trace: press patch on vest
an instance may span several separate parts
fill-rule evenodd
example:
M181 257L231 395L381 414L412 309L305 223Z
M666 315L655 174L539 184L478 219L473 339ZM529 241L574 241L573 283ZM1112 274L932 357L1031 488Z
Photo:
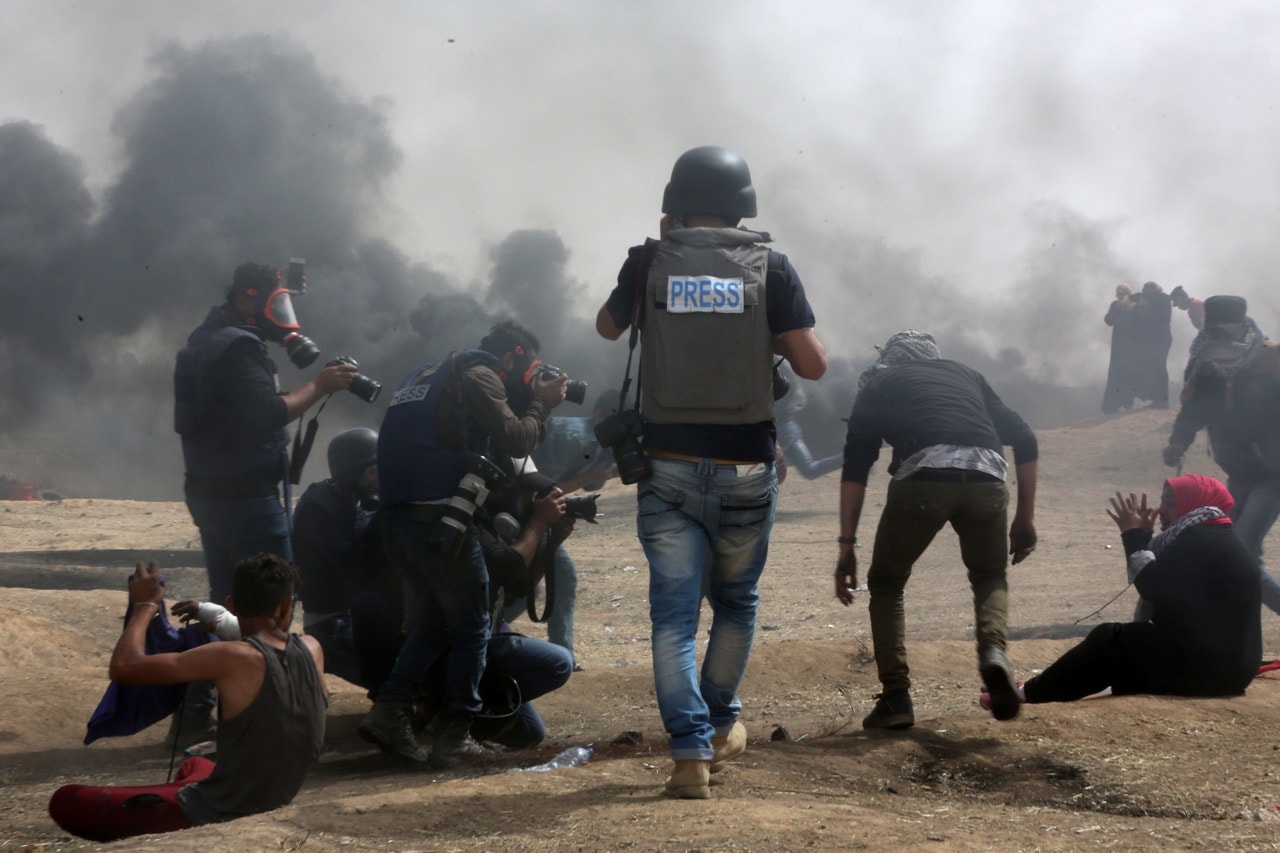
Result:
M668 276L666 310L670 313L725 313L740 314L744 312L744 286L742 278L721 278L709 276Z
M430 389L430 384L411 386L397 390L393 395L388 406L395 406L401 404L420 401L425 399Z

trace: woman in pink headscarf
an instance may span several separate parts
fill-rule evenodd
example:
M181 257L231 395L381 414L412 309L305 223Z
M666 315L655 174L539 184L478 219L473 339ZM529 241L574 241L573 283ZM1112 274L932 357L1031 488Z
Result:
M1076 700L1110 688L1114 694L1237 695L1243 692L1256 673L1261 657L1260 592L1258 563L1234 535L1228 513L1234 503L1224 484L1203 475L1185 475L1166 480L1159 507L1148 507L1147 494L1112 497L1108 513L1121 531L1130 579L1142 597L1138 622L1098 624L1083 641L1019 689L1024 701L1034 703ZM1154 535L1155 520L1160 519L1163 532Z

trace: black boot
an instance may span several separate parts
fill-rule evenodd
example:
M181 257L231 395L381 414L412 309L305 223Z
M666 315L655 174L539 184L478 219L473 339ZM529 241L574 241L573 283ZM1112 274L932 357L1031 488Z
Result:
M906 689L887 691L878 695L875 707L864 719L862 724L864 729L882 728L887 729L905 729L914 725L914 713L912 701Z
M984 646L979 653L979 672L985 688L990 697L992 716L998 720L1011 720L1019 714L1020 704L1011 667L1002 649L994 646Z
M395 755L414 763L426 763L429 755L415 740L412 725L413 717L412 706L406 703L375 702L371 710L357 727L357 734L363 739L389 754Z

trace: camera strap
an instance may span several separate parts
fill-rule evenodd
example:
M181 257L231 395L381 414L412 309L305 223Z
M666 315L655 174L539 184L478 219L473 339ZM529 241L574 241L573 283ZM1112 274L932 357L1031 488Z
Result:
M549 534L539 546L529 567L529 581L526 599L526 612L531 621L537 623L545 623L554 610L556 594L554 559L558 545L552 548ZM544 603L541 616L538 615L536 605L536 587L539 580L544 582Z
M646 238L638 260L636 273L630 330L628 357L618 405L618 412L626 410L626 400L631 381L630 375L635 349L639 341L640 331L639 324L641 316L641 308L647 287L647 277L660 241L650 238ZM637 367L636 388L633 407L638 410L639 406L642 377Z
M326 397L308 422L304 433L301 419L295 433L290 462L288 482L294 485L299 485L303 469L309 457L318 429L318 416L328 402L329 397Z

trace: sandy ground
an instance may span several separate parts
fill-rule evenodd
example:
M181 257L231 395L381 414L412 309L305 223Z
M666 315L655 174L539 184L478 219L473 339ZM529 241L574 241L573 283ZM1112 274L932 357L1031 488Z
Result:
M842 849L864 850L1250 849L1280 848L1280 680L1262 677L1242 697L1214 700L1132 697L1028 707L1015 722L997 723L978 708L971 604L952 533L946 530L917 566L907 594L917 725L905 733L863 733L859 724L877 689L863 598L843 609L831 595L838 474L810 483L793 475L783 487L762 598L756 647L742 692L750 751L718 777L711 801L671 801L658 796L670 766L652 692L644 560L634 537L631 489L612 483L603 494L601 524L581 526L569 544L580 572L576 643L585 671L538 704L552 735L537 751L501 753L461 772L420 774L392 764L353 734L368 704L361 690L333 679L326 752L293 806L229 824L123 842L135 850L749 850ZM199 543L182 504L72 500L0 506L0 731L0 850L95 849L62 833L46 816L48 796L66 782L145 784L163 780L169 765L161 726L127 739L81 745L85 723L105 684L105 669L123 608L123 584L135 557L163 561L175 596L202 593L203 571L189 567ZM1118 536L1103 508L1115 489L1156 491L1166 471L1158 462L1172 413L1142 411L1041 432L1040 550L1011 572L1010 657L1023 678L1044 666L1099 621L1126 619L1136 599L1129 589L1097 616L1089 616L1126 587ZM573 745L594 745L595 759L582 767L549 773L508 774ZM1262 617L1266 654L1280 657L1280 619L1267 611ZM885 476L878 465L869 494L864 540L882 500ZM1199 443L1188 455L1188 472L1216 473ZM644 734L640 746L610 743L628 729ZM1268 551L1280 554L1280 536L1273 534Z

